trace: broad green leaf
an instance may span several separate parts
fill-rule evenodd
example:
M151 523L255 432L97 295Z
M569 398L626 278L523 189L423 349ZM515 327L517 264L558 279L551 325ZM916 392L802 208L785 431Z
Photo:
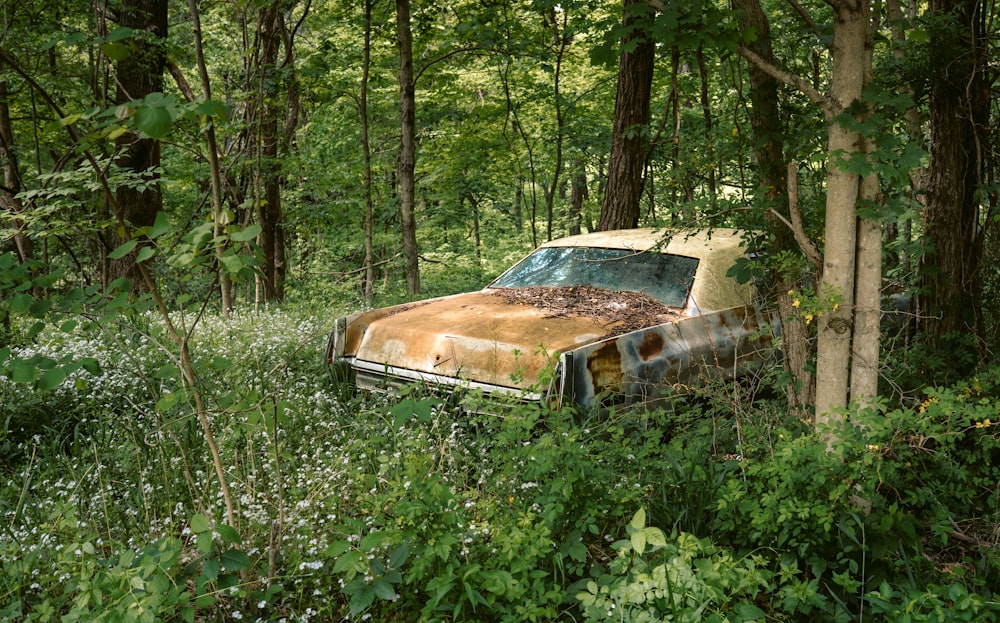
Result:
M35 380L37 369L33 363L24 360L16 359L7 367L11 373L12 380L16 383L29 383Z
M646 513L644 508L640 507L636 512L633 517L629 524L633 529L638 530L642 530L646 525Z
M330 544L327 548L326 552L328 556L335 558L340 556L351 548L350 542L342 540Z
M360 549L364 551L370 551L382 545L386 541L392 537L391 533L383 531L376 531L370 533L363 537L360 543Z
M372 588L366 588L352 595L349 605L351 615L357 615L363 612L373 604L374 600L375 594Z
M248 242L254 240L261 233L262 229L259 224L252 224L252 225L230 234L230 238L234 241L239 242Z
M161 107L143 106L136 109L134 117L136 125L140 132L150 138L155 139L164 139L169 133L173 124L173 120L169 111Z
M59 386L66 379L66 369L59 367L45 371L38 379L38 389L42 391L49 391Z
M109 42L102 45L101 48L102 52L110 59L117 62L127 59L130 55L130 50L128 45L118 42Z
M226 524L221 523L216 526L216 530L222 539L228 543L238 544L241 543L241 538L239 532L234 528Z
M169 217L165 212L161 211L156 214L154 223L147 233L147 237L154 240L170 230L171 225Z
M212 552L213 546L213 536L211 531L206 531L198 534L196 539L197 543L197 547L200 552L204 554L208 554Z
M375 580L372 585L372 589L376 597L389 601L395 601L398 597L392 585L383 578L380 578Z
M252 562L247 554L237 549L230 549L223 552L220 557L222 569L226 571L238 571L252 567Z
M23 313L27 311L34 301L34 297L30 294L20 294L9 299L9 305L12 312L19 313Z
M156 251L155 247L147 245L140 248L136 258L136 262L140 263L145 261L149 259L155 255Z
M190 522L190 526L192 531L198 534L208 531L211 527L209 520L204 514L199 513L192 516Z
M134 240L129 240L119 246L107 255L109 259L119 259L132 252L139 242L133 239Z

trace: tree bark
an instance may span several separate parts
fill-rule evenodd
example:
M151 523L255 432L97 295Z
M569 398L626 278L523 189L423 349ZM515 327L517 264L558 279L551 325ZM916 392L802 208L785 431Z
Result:
M983 187L986 157L989 151L988 128L991 85L986 73L988 44L985 21L988 10L981 0L931 0L929 10L934 14L954 17L958 29L944 28L932 30L931 47L942 57L932 81L930 101L931 154L924 221L925 234L931 248L921 265L922 307L925 313L920 320L920 331L931 343L949 350L960 348L972 355L963 359L975 361L976 347L969 353L968 344L961 336L972 336L979 343L984 332L981 305L982 294L979 265L982 254L982 239L979 226L979 195Z
M278 104L280 51L283 44L285 25L281 3L275 2L262 8L259 16L261 57L260 62L260 81L258 85L261 119L258 139L261 152L260 173L263 199L258 202L257 218L261 229L260 244L263 255L263 264L261 271L264 301L280 301L283 297L284 254L282 216L282 190L283 182L279 153L281 108Z
M400 118L401 137L399 163L400 210L402 223L403 254L406 265L407 293L412 296L420 293L419 257L416 235L415 204L415 88L413 68L412 38L409 0L396 0L397 28L397 42L399 58Z
M648 37L636 9L647 5L643 0L623 0L624 24L629 31L623 42L623 50L620 55L611 149L608 172L608 180L597 229L602 231L637 227L639 221L645 157L648 147L648 127L650 115L650 102L655 53L655 45Z
M371 43L373 0L365 0L364 13L364 34L362 72L358 108L361 127L361 139L363 156L364 214L363 220L364 238L364 299L366 304L372 306L374 297L374 231L372 172L372 157L369 133L368 100L368 88L371 60Z
M118 22L122 26L136 31L136 39L129 55L117 63L116 72L117 80L116 105L139 100L152 93L162 92L164 69L166 65L167 0L123 0ZM154 183L139 188L128 185L118 187L115 194L116 216L125 226L134 229L151 226L162 207L162 196L158 185L155 170L160 164L160 141L148 138L141 138L137 132L126 132L115 141L119 154L117 162L120 167ZM134 289L143 287L135 268L135 255L129 254L122 258L108 262L107 283L123 276L131 279ZM114 232L107 252L118 246L123 240Z
M24 210L18 194L21 190L21 178L8 101L9 95L6 81L0 78L0 160L3 170L3 187L0 193L0 206L10 215L9 222L4 225L17 232L12 236L20 263L28 262L34 259L34 246L31 238L24 233L25 223L19 216ZM4 62L0 61L0 75Z
M783 145L784 131L778 97L778 81L752 62L748 69L750 81L751 123L755 140L755 154L761 178L761 194L768 210L766 219L773 236L770 252L773 257L798 247L793 230L785 224L796 221L790 212L789 202L798 199L789 197L789 177L796 174L793 166L789 172L784 162ZM785 367L793 380L785 390L790 410L801 412L811 406L815 397L815 379L808 366L813 356L809 340L810 327L806 324L789 293L799 288L800 271L786 269L775 274L775 289L782 334L782 349ZM740 28L743 32L756 32L756 40L749 45L761 59L769 63L774 62L769 23L758 0L733 0L732 5L737 10ZM779 219L772 210L784 217Z
M862 148L862 138L858 132L837 121L835 115L828 119L828 148L827 193L824 235L826 242L822 277L819 295L826 305L818 320L816 424L831 422L839 418L838 411L847 406L848 398L852 340L854 325L854 297L857 239L857 204L861 178L847 169L850 156ZM861 97L866 77L866 55L870 55L869 38L869 0L831 0L834 23L832 47L832 71L830 97L833 101L833 113L840 113Z

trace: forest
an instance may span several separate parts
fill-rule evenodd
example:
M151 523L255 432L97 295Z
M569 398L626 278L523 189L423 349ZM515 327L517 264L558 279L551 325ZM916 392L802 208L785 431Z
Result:
M449 3L369 0L1 0L0 20L0 621L195 621L926 622L1000 620L1000 71L996 0L458 0ZM767 302L780 322L780 362L744 379L707 383L652 409L593 411L516 403L469 414L450 397L415 386L390 394L354 392L331 376L324 355L335 318L363 310L479 289L541 243L575 233L639 227L678 231L728 227L752 232L764 252L739 265L740 278L768 280Z

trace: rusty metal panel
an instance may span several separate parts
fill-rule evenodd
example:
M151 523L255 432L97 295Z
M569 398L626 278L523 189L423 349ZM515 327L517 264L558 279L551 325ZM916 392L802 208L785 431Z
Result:
M572 380L566 384L573 401L582 407L592 407L606 396L617 402L645 402L653 399L667 391L701 383L709 378L734 377L767 358L770 351L770 334L763 330L763 318L751 307L740 307L692 317L635 331L574 350L565 363L572 366Z

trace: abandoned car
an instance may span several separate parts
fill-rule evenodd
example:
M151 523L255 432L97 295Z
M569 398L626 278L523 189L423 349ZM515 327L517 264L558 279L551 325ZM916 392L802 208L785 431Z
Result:
M437 389L464 389L489 396L510 395L526 401L543 401L554 406L570 403L589 408L652 400L667 392L712 378L738 376L767 359L771 337L765 316L756 308L754 285L731 278L730 270L746 253L743 233L733 229L668 234L661 229L635 229L583 234L545 243L480 291L437 298L354 314L335 321L326 356L335 376L364 389L392 389L419 382Z

